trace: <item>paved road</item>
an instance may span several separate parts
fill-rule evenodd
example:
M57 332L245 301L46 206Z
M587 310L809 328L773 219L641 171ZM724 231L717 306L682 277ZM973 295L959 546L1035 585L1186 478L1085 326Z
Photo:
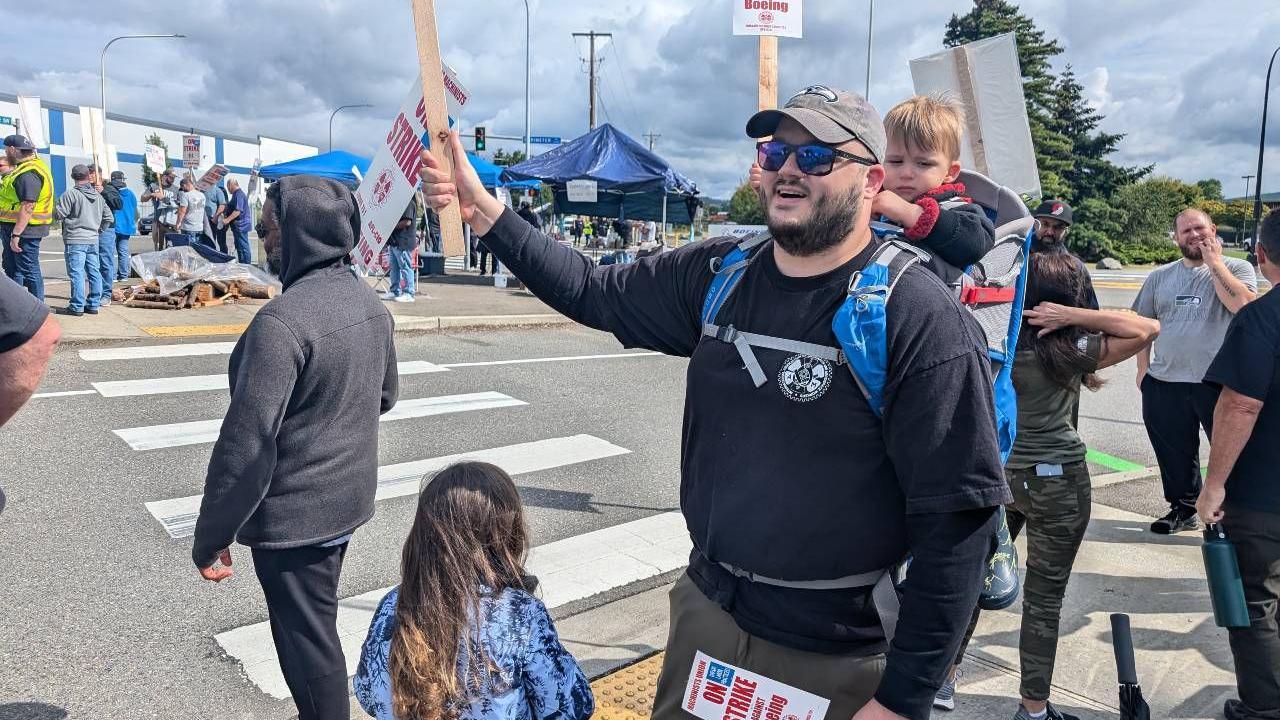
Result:
M132 359L104 347L60 349L38 397L0 435L0 474L11 503L0 520L3 577L0 599L7 621L0 624L0 717L58 717L18 709L21 702L65 709L71 718L156 717L276 718L290 716L291 704L262 692L270 686L236 642L260 640L266 613L247 552L236 554L237 578L218 587L201 582L189 562L190 539L175 507L200 492L210 448L210 429L189 424L218 420L228 405L221 381L227 344L197 344L194 356L146 357L171 351L152 344ZM401 417L381 423L380 463L387 466L500 447L508 461L543 468L518 475L535 539L551 558L617 542L600 532L670 532L669 514L678 504L678 456L684 361L654 356L606 357L626 353L612 338L592 331L569 329L397 337L403 371ZM1142 428L1131 363L1108 372L1109 386L1082 402L1082 432L1099 454L1095 471L1153 464ZM356 534L345 568L340 597L375 593L397 581L399 548L411 521L416 474L378 503L378 516ZM600 589L623 587L645 575L591 577L606 584L586 590L550 587L566 605ZM1129 507L1144 499L1122 492L1116 506ZM672 566L653 560L650 575L669 573ZM94 359L107 350L117 359Z

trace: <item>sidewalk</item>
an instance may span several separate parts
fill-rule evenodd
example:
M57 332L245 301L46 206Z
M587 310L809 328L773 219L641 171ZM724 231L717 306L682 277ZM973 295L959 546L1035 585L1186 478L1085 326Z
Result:
M473 275L467 274L420 279L416 303L385 303L395 317L397 332L425 332L484 327L528 325L556 325L570 322L525 290L494 288L491 277L482 285ZM86 343L100 341L240 335L266 301L244 300L236 304L198 309L158 310L127 307L121 302L100 309L99 314L79 317L55 315L62 328L64 342ZM46 287L46 300L52 308L65 307L68 287L64 282Z

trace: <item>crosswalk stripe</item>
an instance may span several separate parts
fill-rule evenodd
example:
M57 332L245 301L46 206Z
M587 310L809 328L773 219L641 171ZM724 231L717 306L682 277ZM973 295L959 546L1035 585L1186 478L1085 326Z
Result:
M635 582L658 576L686 566L692 546L684 520L679 513L671 511L538 546L530 554L527 570L538 577L541 597L548 608L554 608ZM240 662L247 677L266 693L278 699L287 699L291 695L281 673L268 622L261 622L216 634L215 639L227 654ZM376 607L389 588L382 588L339 601L337 625L349 675L353 675L359 660L360 650Z
M466 362L443 364L439 367L451 369L508 365L589 360L650 357L660 356L662 353L652 352L633 352L629 353L601 354L595 355L563 356L472 362Z
M211 343L197 343L86 349L79 350L80 359L88 361L100 361L121 360L230 354L235 347L235 342L213 342Z
M631 453L628 450L591 435L580 435L554 438L383 466L378 471L376 501L415 495L423 478L455 463L466 460L488 462L499 466L513 476ZM190 496L146 503L146 508L161 524L173 539L192 536L203 495Z
M102 397L121 397L217 390L224 390L228 388L228 378L226 373L220 374L96 382L90 384ZM412 375L447 371L447 368L425 361L408 361L398 363L399 375Z
M528 404L496 391L402 400L389 412L379 417L382 422L404 419L522 405ZM217 439L222 419L208 420L112 430L135 451L141 451L213 442Z

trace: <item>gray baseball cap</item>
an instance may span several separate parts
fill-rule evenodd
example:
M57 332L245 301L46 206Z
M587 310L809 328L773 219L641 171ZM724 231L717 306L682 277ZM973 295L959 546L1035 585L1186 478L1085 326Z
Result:
M833 89L823 85L812 85L793 95L781 109L762 110L747 121L746 132L749 137L758 138L772 135L783 118L791 118L822 143L836 145L852 140L859 140L871 153L877 163L883 160L887 142L882 119L873 106L858 93Z

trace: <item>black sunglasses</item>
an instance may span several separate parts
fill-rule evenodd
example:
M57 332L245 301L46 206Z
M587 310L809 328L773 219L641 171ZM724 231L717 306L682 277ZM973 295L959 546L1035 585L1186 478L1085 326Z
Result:
M797 166L802 173L813 176L824 176L832 171L837 157L849 160L864 165L871 166L876 165L877 161L840 150L829 146L817 144L793 145L780 141L772 140L757 143L758 161L764 170L774 172L781 169L790 155L794 152Z

